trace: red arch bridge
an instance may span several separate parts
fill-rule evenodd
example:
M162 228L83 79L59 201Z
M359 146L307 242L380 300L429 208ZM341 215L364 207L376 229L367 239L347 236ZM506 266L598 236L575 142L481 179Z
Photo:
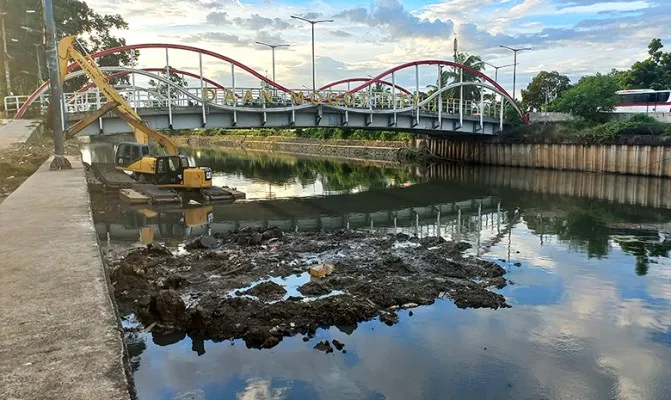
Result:
M229 57L207 50L190 46L171 44L137 44L108 49L91 55L94 59L112 54L143 49L158 49L165 52L165 66L153 68L100 67L111 82L124 78L125 84L114 84L116 88L152 129L253 128L343 127L369 129L404 130L426 133L496 134L505 126L504 109L512 105L524 122L529 121L508 93L488 76L467 66L444 60L420 60L399 65L372 77L346 79L330 83L316 89L291 89L269 79L244 64ZM64 128L83 118L85 113L103 106L108 100L94 85L87 83L76 91L63 94ZM29 96L9 96L4 99L7 112L16 111L15 118L21 118L38 108L44 114L48 104L48 81ZM110 134L132 132L128 124L110 112L82 131L81 135ZM228 64L224 74L231 78L227 86L203 74L205 56L208 62ZM170 50L190 53L189 60L198 59L198 67L175 68L170 62ZM66 81L85 75L76 64L69 64ZM451 70L452 81L442 86L439 77L447 69ZM427 92L422 91L428 84L439 84ZM184 78L180 83L170 78L174 75ZM210 69L216 69L221 80L221 64ZM426 78L428 68L430 78L422 85L420 78ZM474 80L464 80L464 72ZM464 99L465 89L471 95Z

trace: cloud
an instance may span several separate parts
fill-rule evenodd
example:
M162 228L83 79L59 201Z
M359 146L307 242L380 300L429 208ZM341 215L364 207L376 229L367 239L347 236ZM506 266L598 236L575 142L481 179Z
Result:
M235 24L241 27L252 30L270 29L275 30L283 30L287 29L290 25L289 23L279 18L269 18L263 17L258 14L253 14L247 18L242 18L238 17L233 20Z
M340 30L336 30L334 31L330 31L331 35L338 37L345 38L355 36L347 32Z
M232 44L236 45L245 46L253 44L250 39L242 38L238 36L233 34L229 34L222 32L206 32L202 33L191 35L185 38L186 41L191 42L196 41L211 42Z
M208 24L217 25L223 25L229 22L228 18L228 14L225 12L212 12L206 15L206 21Z
M454 25L450 20L444 21L437 19L433 21L419 18L409 13L398 0L377 0L370 11L363 8L357 8L346 10L336 14L333 18L344 18L356 23L361 23L373 27L384 29L392 37L446 37L452 34Z

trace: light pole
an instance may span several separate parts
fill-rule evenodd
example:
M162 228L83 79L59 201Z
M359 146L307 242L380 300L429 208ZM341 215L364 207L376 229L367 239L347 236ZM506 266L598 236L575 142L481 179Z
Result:
M7 46L6 34L4 17L8 13L4 12L0 12L0 23L2 31L3 48L3 52L5 75L7 91L8 96L11 92L11 84L8 55Z
M497 84L498 74L498 69L507 67L515 65L513 64L509 64L500 66L496 66L492 64L485 61L483 61L483 63L492 67L495 69L495 81Z
M316 89L315 66L315 37L314 28L315 24L319 23L328 22L334 22L334 20L311 20L301 17L292 15L291 18L297 19L311 24L312 34L312 67L313 93Z
M270 47L272 51L272 78L274 83L276 81L275 74L275 48L282 47L288 47L290 46L285 44L273 45L257 41L256 42L257 44L265 46Z
M42 0L46 43L46 52L49 72L50 84L50 104L52 108L52 126L55 149L54 158L50 166L51 170L69 169L71 166L64 154L64 136L61 118L62 96L62 84L59 71L59 59L57 47L57 39L56 28L53 13L53 9L52 0Z
M514 52L514 60L513 67L514 65L513 80L513 91L512 95L514 100L516 97L515 93L516 77L516 68L517 62L516 60L517 56L517 52L527 50L531 50L531 48L514 48L502 45L498 46L504 48L505 48L510 50Z

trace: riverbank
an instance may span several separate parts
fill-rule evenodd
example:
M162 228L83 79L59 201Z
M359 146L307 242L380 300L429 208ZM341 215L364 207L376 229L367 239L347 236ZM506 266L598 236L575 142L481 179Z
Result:
M354 160L366 160L392 162L394 163L407 161L414 151L408 142L404 141L343 140L335 140L274 136L244 136L238 135L220 136L179 135L170 137L177 143L192 147L209 147L213 146L245 150L260 151L289 154L298 154Z
M3 258L0 268L0 311L4 317L0 329L0 399L130 399L131 388L122 335L95 234L83 165L78 158L71 157L72 170L49 171L50 159L45 160L37 171L33 174L0 205L0 252Z

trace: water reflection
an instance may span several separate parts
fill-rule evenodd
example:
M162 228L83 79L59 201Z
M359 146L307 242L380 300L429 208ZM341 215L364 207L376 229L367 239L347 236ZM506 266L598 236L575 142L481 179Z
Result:
M94 203L102 206L94 218L101 241L137 244L142 230L153 239L176 244L193 235L245 226L284 225L286 229L361 228L423 236L436 234L472 242L475 251L503 265L514 283L501 290L514 307L503 310L459 310L449 301L400 313L400 324L389 327L376 320L354 326L319 329L315 338L306 343L300 337L288 338L271 350L248 350L241 341L217 343L183 335L159 336L129 332L128 341L136 386L141 399L227 398L300 399L310 398L337 399L665 399L671 392L671 271L670 249L671 215L666 184L653 179L625 179L629 186L612 188L616 178L568 175L557 172L507 169L482 169L463 167L447 167L442 175L417 173L408 187L392 184L382 187L357 183L367 191L346 190L327 197L306 197L166 210L105 209L112 204L101 195ZM228 161L236 175L245 179L310 182L287 173L291 161L280 167L282 174L255 173L256 162ZM347 353L324 354L311 349L317 341L334 338L346 344ZM592 182L593 190L584 185L568 185L572 182Z

